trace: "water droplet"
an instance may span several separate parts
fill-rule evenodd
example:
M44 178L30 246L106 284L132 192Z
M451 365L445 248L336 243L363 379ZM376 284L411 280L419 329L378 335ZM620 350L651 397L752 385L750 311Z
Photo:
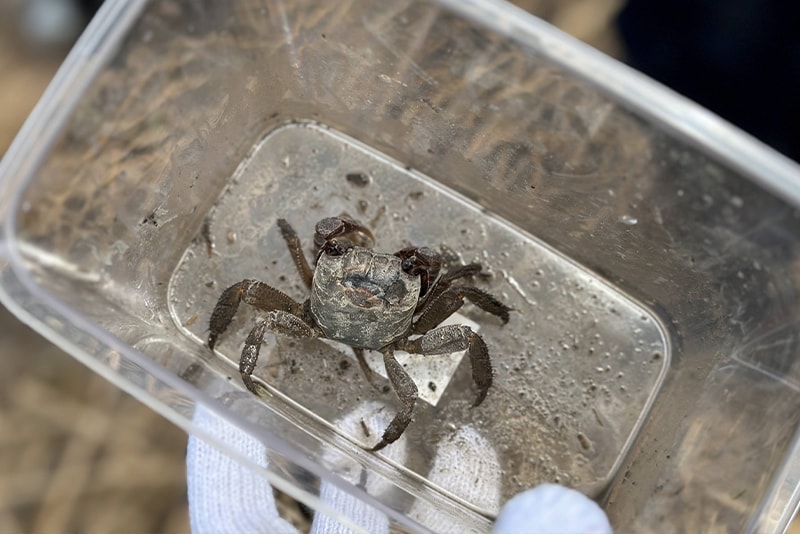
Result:
M734 207L739 208L743 207L744 203L743 199L741 197L737 196L732 196L730 200L730 202Z
M635 225L639 222L637 218L627 214L624 215L620 216L619 220L624 224L628 225L630 226Z

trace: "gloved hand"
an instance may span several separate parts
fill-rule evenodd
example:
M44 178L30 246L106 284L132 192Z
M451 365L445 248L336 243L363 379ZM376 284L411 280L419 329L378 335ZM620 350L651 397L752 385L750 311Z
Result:
M277 513L272 487L266 480L193 435L189 440L187 459L188 494L191 529L195 534L244 533L297 534L297 530ZM518 494L503 506L493 528L496 534L541 533L609 533L612 529L603 510L590 499L577 491L553 484L544 484ZM468 426L459 430L454 438L441 444L428 476L433 482L449 488L479 504L492 508L499 502L500 471L496 456L487 441ZM370 533L389 533L388 519L376 510L333 485L322 483L319 499ZM195 413L195 423L227 445L261 466L267 466L266 449L259 441L199 406ZM346 431L358 432L363 420L369 428L385 428L389 421L390 410L381 410L379 403L364 403L337 423ZM438 532L448 532L447 516L440 514L427 503L415 503L407 514ZM351 529L319 512L313 519L311 534L346 533ZM406 455L405 442L402 438L382 452L392 460L402 463ZM458 455L463 464L463 450L473 451L475 456L468 471L452 470L452 455ZM367 481L367 489L373 495L389 489L388 482L374 478ZM354 468L353 482L357 484L359 475Z

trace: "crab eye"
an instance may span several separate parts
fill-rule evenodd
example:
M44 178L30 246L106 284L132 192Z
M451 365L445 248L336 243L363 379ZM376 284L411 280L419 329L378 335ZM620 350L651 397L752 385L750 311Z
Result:
M342 256L353 246L348 246L333 240L324 243L320 248L317 255L317 262L323 254L331 256Z
M412 256L405 259L401 261L401 269L408 274L417 274L417 268L419 267L419 263L416 257Z

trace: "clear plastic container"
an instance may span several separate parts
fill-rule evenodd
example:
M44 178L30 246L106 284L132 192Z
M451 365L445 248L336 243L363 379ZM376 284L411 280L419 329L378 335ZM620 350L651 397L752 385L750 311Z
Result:
M619 531L782 530L798 505L800 394L800 171L797 166L707 112L506 3L487 1L392 2L242 1L226 3L108 1L71 54L1 165L2 301L16 314L79 359L188 431L226 449L192 420L201 405L258 438L270 450L270 467L259 470L274 486L347 525L349 520L316 498L320 478L348 491L399 529L485 531L502 502L524 488L555 480L598 499ZM451 262L482 262L488 275L474 282L515 308L508 325L467 304L455 319L476 329L489 346L496 377L484 404L475 409L468 360L461 355L404 359L424 395L402 440L377 453L365 452L382 429L340 424L359 405L392 412L399 404L391 390L369 386L345 345L267 336L255 375L265 391L261 399L245 391L238 374L238 356L256 312L244 307L213 353L204 345L211 310L222 289L244 278L259 278L299 300L308 297L274 222L285 217L297 230L309 255L315 221L345 212L372 227L379 249L390 252L411 244L439 248ZM491 496L440 483L442 471L472 467L477 460L495 476ZM464 435L467 428L492 454L476 459L467 440L443 460L440 449ZM366 485L351 478L355 469L374 478Z

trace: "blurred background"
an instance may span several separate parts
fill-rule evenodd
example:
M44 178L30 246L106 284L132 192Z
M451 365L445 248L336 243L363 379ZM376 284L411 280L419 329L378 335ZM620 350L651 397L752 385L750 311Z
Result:
M0 307L0 481L0 533L54 532L189 532L184 460L187 435L172 424L100 378L17 321L8 311ZM800 160L800 13L800 3L774 0L520 0L513 2L606 53L620 59L705 106L795 160ZM0 156L5 152L73 43L101 2L70 0L0 0ZM798 522L789 531L800 534Z

